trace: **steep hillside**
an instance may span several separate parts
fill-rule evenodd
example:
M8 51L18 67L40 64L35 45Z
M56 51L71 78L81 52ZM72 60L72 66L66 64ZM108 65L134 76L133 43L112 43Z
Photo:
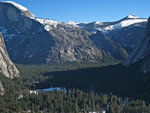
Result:
M7 52L4 42L1 32L0 34L0 74L1 74L6 77L10 78L17 77L19 76L19 72L15 66L10 59Z
M133 64L137 62L142 62L140 68L141 66L141 69L144 73L149 72L150 72L150 18L149 18L147 23L147 27L145 35L143 40L137 49L133 52L129 58L125 63L125 65L128 65L126 66Z
M52 52L53 50L54 54L49 55L47 59L48 62L60 62L64 61L79 62L85 62L83 61L90 62L96 62L102 60L106 55L106 54L102 49L98 49L94 44L88 37L89 37L90 33L75 26L61 22L47 19L43 19L37 18L35 19L44 25L45 30L47 30L54 38L56 44L54 45ZM52 58L54 59L51 59Z
M12 62L9 57L6 49L3 37L0 31L0 77L2 74L2 76L10 78L18 77L19 75L19 71L18 70ZM4 95L4 90L3 85L1 81L1 78L0 81L0 95Z
M81 23L77 23L70 21L68 23L47 19L36 18L28 9L16 3L12 2L0 2L0 30L3 34L6 45L7 50L10 57L13 62L20 64L60 64L76 62L78 63L87 62L93 63L102 62L106 59L110 59L104 61L109 61L115 58L121 60L126 59L142 40L147 20L145 19L139 18L133 15L130 15L118 21L112 22L103 22ZM101 31L105 36L101 35L96 31Z
M27 10L21 10L27 8L22 8L19 4L19 9L17 4L16 3L8 2L0 2L0 15L1 13L0 22L0 30L4 35L4 37L6 44L7 49L11 59L16 63L27 64L61 64L67 62L98 62L104 59L104 57L108 55L102 50L97 48L95 45L88 37L90 33L86 31L72 25L62 22L55 21L47 19L34 18L34 16ZM30 14L25 14L28 12Z
M120 45L116 43L112 40L107 37L103 32L99 31L97 31L96 34L92 34L90 37L92 41L93 41L98 48L103 49L108 52L115 58L120 60L124 60L128 58L128 54L125 49L120 46Z
M98 31L102 31L106 36L115 42L119 44L124 48L125 48L129 55L130 54L131 54L140 43L143 38L146 27L146 25L147 19L140 18L134 15L130 15L118 21L112 22L100 22L84 23L76 24L83 29L84 29L94 34Z

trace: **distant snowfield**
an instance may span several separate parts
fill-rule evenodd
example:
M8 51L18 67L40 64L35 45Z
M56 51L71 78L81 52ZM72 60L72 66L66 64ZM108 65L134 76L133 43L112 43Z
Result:
M99 112L88 112L91 113L101 113ZM106 111L101 112L104 113L106 113Z

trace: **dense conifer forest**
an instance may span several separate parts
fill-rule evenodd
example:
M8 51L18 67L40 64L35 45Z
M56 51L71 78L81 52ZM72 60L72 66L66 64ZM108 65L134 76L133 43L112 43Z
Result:
M144 74L140 72L134 70L141 64L136 64L129 68L129 69L121 65L123 64L116 65L99 67L98 65L94 67L85 66L79 67L74 65L70 65L70 68L63 66L46 66L39 66L33 65L29 66L21 65L17 65L21 75L19 78L14 78L13 80L5 78L0 75L0 79L3 83L5 90L5 95L0 97L0 113L20 113L25 112L38 113L42 112L51 113L84 113L93 112L102 113L106 110L106 113L149 113L150 109L150 105L149 104L150 100L149 95L149 74ZM38 93L30 93L30 91L34 91L40 89L48 88L51 87L63 87L67 90L55 91L57 90L49 91L38 91Z

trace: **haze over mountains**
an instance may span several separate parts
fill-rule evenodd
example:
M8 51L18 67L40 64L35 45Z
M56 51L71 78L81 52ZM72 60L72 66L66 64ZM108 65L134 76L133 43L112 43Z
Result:
M114 22L106 22L78 23L70 22L66 23L47 19L43 19L34 17L32 13L28 9L23 7L18 4L11 2L0 2L0 12L2 16L0 18L0 30L4 37L7 49L11 59L16 63L25 64L62 64L68 62L96 62L101 62L108 58L124 61L138 45L141 41L144 35L147 19L139 18L133 15L130 15L118 21ZM109 48L113 48L113 52L111 49Z

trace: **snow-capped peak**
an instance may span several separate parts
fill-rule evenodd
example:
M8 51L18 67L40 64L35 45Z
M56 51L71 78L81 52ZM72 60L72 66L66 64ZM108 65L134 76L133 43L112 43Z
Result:
M107 26L103 28L103 32L107 33L112 30L117 29L118 29L132 25L138 23L147 22L147 19L143 19L137 18L139 19L130 19L124 20L120 22L113 25Z
M128 16L126 17L128 18L133 19L140 18L132 14Z
M27 11L28 9L19 4L16 3L11 1L2 1L5 3L10 3L16 7L17 8L21 10L22 11Z

